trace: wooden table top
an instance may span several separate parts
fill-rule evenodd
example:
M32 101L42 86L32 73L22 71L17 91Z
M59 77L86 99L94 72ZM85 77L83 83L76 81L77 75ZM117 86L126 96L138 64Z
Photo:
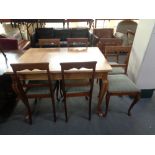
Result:
M103 54L101 52L98 47L90 47L86 48L80 47L75 48L76 47L72 48L31 48L26 51L17 61L16 63L32 63L47 62L51 63L49 67L51 72L59 72L61 71L60 62L73 62L92 61L97 61L96 70L96 72L106 72L111 71L112 68L111 67L108 62L105 58ZM12 72L12 69L10 69L6 72Z

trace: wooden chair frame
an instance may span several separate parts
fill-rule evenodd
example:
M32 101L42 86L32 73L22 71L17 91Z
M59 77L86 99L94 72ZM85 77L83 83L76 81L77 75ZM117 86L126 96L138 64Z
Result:
M103 54L105 54L105 47L108 46L121 46L122 44L122 39L114 38L101 38L99 41L98 45L97 45Z
M106 95L106 108L104 116L107 116L108 112L109 106L110 97L113 96L120 96L118 97L123 96L129 96L133 98L133 100L131 104L128 109L128 116L131 116L131 111L135 104L139 101L140 97L140 90L136 89L138 90L132 91L115 91L117 90L113 91L108 89ZM125 76L127 77L127 75L122 75ZM116 75L112 75L110 76L114 76Z
M78 43L85 44L85 47L88 47L88 38L67 38L67 46L69 47L73 47L74 42L75 43Z
M29 123L32 124L32 116L30 107L29 103L28 98L46 98L50 97L52 102L53 110L54 121L56 121L55 101L54 96L53 90L55 90L56 88L53 89L53 88L50 75L49 68L49 63L22 63L18 64L11 64L12 69L13 69L15 79L16 86L14 86L15 89L21 99L25 105L28 111L28 113ZM46 71L47 75L47 84L34 84L28 83L23 85L22 81L21 83L22 78L22 74L23 73L19 72L27 69L33 71L34 69L38 69L40 71ZM34 87L49 87L50 94L27 94L25 89L23 88L25 87L27 89Z
M127 74L127 71L129 59L131 51L131 46L105 46L105 56L108 60L108 57L112 56L116 57L116 60L117 64L111 64L112 67L120 67L124 68L124 73ZM119 63L119 59L120 55L123 55L121 54L125 54L125 58L124 63Z
M57 39L39 39L39 46L41 47L49 45L49 46L52 45L59 47L60 47L60 39L56 38Z
M113 96L128 96L133 97L133 101L129 107L128 112L128 116L131 116L131 111L135 104L139 101L140 97L140 92L131 92L133 93L125 92L111 92L107 91L106 98L106 108L105 112L104 117L107 116L108 112L109 106L110 97Z
M114 38L114 34L113 36L114 32L114 29L112 28L94 28L93 31L93 45L96 46L100 39L103 38Z
M91 120L91 106L92 94L94 82L95 71L96 69L96 63L98 62L94 61L90 61L92 62L72 62L60 63L61 67L62 81L62 87L64 100L65 114L66 122L68 121L67 110L66 99L67 97L71 97L84 96L89 97L89 112L88 110L89 116L89 120ZM80 68L84 68L91 69L91 76L87 78L89 82L83 83L78 84L76 83L75 82L68 85L65 80L65 75L68 70L73 69L73 68L80 69ZM90 86L90 90L86 92L71 93L67 93L65 90L66 87L71 87L88 86L88 85Z

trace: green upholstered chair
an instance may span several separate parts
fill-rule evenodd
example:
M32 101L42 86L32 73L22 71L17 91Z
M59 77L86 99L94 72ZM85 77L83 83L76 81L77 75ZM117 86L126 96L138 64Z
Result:
M118 23L116 30L115 37L118 38L122 39L123 41L123 43L121 44L126 45L132 45L136 31L138 23L134 21L129 19L127 20L128 19L124 20Z
M89 121L91 118L91 106L92 94L94 82L94 78L96 67L96 61L92 61L90 62L72 62L60 63L61 67L62 81L61 88L63 92L64 103L65 113L66 123L68 120L67 107L66 102L66 98L69 97L75 97L82 96L89 97L89 108L88 112L89 116ZM77 74L77 76L80 76L80 74L78 74L79 73L81 72L82 75L82 71L79 70L82 68L84 68L88 69L88 72L90 72L90 76L89 76L85 79L71 79L71 75L70 75L68 80L67 74L72 68L76 69L78 69L73 72L77 72Z
M126 74L126 72L124 68L124 66L120 66L118 63L114 62L109 62L112 67L112 71L108 73L111 74Z
M106 46L105 49L105 56L108 60L111 66L112 66L112 71L108 74L127 74L127 70L130 54L131 50L131 46Z
M23 102L27 109L28 114L26 118L27 120L28 118L29 123L32 124L32 114L28 99L31 98L35 98L35 101L37 101L37 98L51 98L51 104L52 102L54 120L56 123L56 117L55 104L54 93L56 89L57 85L57 81L51 80L51 78L49 70L49 63L45 62L41 63L27 63L11 64L14 74L14 89L19 97ZM47 79L46 81L42 80L37 81L37 80L32 81L28 82L25 82L24 78L24 74L23 77L21 71L27 70L26 69L30 71L28 72L34 71L32 70L37 69L40 71L45 71L46 73Z
M131 50L131 46L124 46L120 45L116 46L107 45L106 47L105 45L105 54L104 54L106 58L109 62L112 67L112 71L108 73L111 75L122 74L127 74L127 70L130 54ZM99 86L101 90L102 80L99 80Z
M140 97L140 91L132 81L124 74L120 74L118 75L108 75L109 85L106 95L106 109L104 117L105 116L106 116L108 112L109 103L110 99L110 96L127 96L125 95L132 97L133 99L133 101L128 110L128 115L131 115L131 110L133 107L138 101Z

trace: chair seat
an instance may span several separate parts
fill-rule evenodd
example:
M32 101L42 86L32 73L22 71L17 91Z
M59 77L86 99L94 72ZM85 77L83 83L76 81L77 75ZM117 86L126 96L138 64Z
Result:
M32 93L36 94L45 93L45 94L50 92L48 87L47 86L43 87L38 87L40 86L36 87L33 87L28 89L27 94L31 94ZM31 85L36 84L38 85L39 84L48 84L48 81L44 80L45 81L39 80L32 80L34 81L31 80L27 83L29 84L33 84ZM55 90L57 83L57 81L56 80L52 80L53 92Z
M128 92L132 92L130 93L135 92L140 92L140 91L136 86L126 75L122 74L118 75L108 75L109 85L108 91L111 92L123 92L121 93L126 92L124 93Z
M80 79L76 80L65 80L66 84L69 85L74 85L72 86L67 87L66 85L65 90L67 93L76 93L85 92L89 92L90 90L90 88L89 81L84 79L78 80ZM88 83L88 85L84 86L79 86L82 85L84 83ZM75 86L76 84L76 88Z
M112 75L113 74L124 74L125 73L124 68L120 67L113 67L111 72L108 73Z
M34 87L29 89L28 90L26 93L27 95L32 94L49 94L50 92L48 88L47 87L35 88Z
M111 75L114 74L124 74L125 73L125 69L122 67L112 67L112 71L108 73ZM110 62L110 65L117 65L119 63L114 62Z

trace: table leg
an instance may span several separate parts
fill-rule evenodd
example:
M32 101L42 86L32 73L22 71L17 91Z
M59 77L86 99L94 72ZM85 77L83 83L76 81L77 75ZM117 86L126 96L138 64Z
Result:
M102 107L101 107L103 99L104 96L107 90L108 86L108 80L104 80L104 84L102 80L102 83L101 88L99 94L98 106L97 109L98 107L97 112L98 114L101 118L104 114L102 111Z
M11 76L12 80L12 87L17 96L19 95L19 92L16 81L14 76L13 75Z

